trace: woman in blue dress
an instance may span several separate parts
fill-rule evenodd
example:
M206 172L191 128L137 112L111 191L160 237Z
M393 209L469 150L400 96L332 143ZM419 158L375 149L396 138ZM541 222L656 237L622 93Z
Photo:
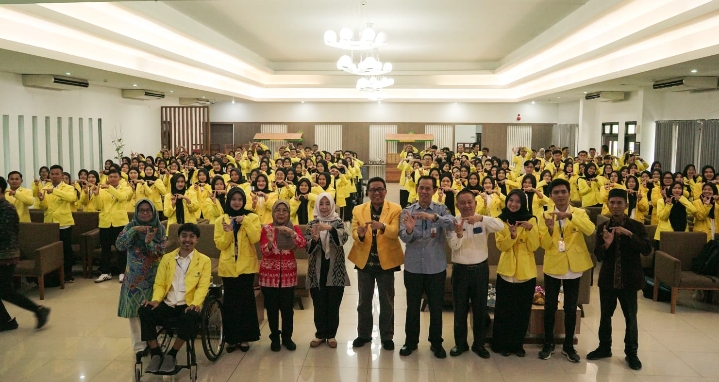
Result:
M150 200L142 199L136 204L134 218L125 227L118 237L115 245L118 251L127 251L127 265L125 271L125 277L121 288L118 312L119 317L129 318L130 328L134 350L138 358L142 357L145 344L140 337L140 321L138 315L138 310L143 300L151 300L154 282L160 260L165 251L166 239L165 228L160 222L156 208Z

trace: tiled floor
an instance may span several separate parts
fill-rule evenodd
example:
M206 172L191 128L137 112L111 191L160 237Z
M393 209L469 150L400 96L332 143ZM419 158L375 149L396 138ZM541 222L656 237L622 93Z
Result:
M261 341L254 343L248 353L236 352L224 355L215 363L209 362L198 347L199 376L201 381L271 382L278 381L437 381L441 382L486 380L499 381L719 381L719 306L696 303L687 292L681 295L676 315L670 315L668 303L658 303L639 297L639 355L644 367L641 371L631 371L625 364L623 358L624 323L619 308L614 319L614 357L598 361L586 361L584 356L598 345L597 333L599 322L598 290L593 286L591 303L586 307L577 349L582 358L580 363L572 364L558 354L546 361L537 359L538 345L525 345L528 355L525 359L494 355L486 361L471 353L439 360L432 356L427 342L428 312L422 313L422 342L418 351L408 357L400 357L397 350L390 352L381 349L376 332L372 343L355 350L350 345L356 336L357 304L356 274L349 266L352 287L347 287L341 310L341 323L337 337L340 344L336 350L324 346L314 349L308 347L314 331L311 299L304 299L305 311L295 310L295 340L299 345L297 351L273 353L269 350L268 327L263 323ZM48 289L44 303L53 309L48 326L40 331L33 330L35 320L32 314L9 305L11 314L16 315L21 327L16 331L0 334L0 382L27 381L49 382L72 381L132 381L134 358L130 345L128 322L116 316L119 286L116 279L96 286L90 280L78 279L76 283L68 285L66 290ZM400 272L396 280L395 342L398 350L404 340L405 292ZM454 346L451 311L445 311L443 319L446 351ZM145 381L190 380L186 370L174 377L143 376ZM390 185L390 200L398 198L396 185ZM37 300L37 289L30 289L28 294Z

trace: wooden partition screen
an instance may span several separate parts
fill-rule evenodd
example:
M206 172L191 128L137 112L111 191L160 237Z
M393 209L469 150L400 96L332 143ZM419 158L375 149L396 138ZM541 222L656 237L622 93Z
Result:
M169 149L173 152L178 148L183 147L189 152L197 150L204 154L209 153L210 147L210 128L209 106L189 107L179 106L181 107L161 107L161 137L162 147Z

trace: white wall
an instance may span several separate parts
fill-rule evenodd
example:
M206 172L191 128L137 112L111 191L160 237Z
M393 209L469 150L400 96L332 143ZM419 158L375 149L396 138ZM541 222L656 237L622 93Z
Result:
M558 111L557 124L579 124L579 111L580 101L572 101L558 104Z
M521 114L522 123L557 123L557 104L504 103L395 103L386 101L379 103L375 102L355 103L258 103L238 102L234 104L228 102L212 105L210 111L211 122L425 122L448 123L507 123L516 122L517 114Z
M33 163L32 116L38 116L38 133L37 150L39 165L50 165L58 163L57 118L62 117L63 139L63 162L65 169L73 174L73 179L80 168L97 168L101 160L113 157L115 153L110 137L115 129L121 129L126 142L125 151L126 156L132 151L153 155L160 149L160 106L177 105L177 98L172 98L156 101L134 101L121 98L121 90L90 85L87 89L72 91L56 91L27 88L22 85L21 76L16 74L0 73L0 116L8 115L10 123L9 135L10 149L10 163L6 166L4 156L0 154L0 171L4 171L6 167L15 170L19 169L25 176L26 181L30 180L37 171ZM94 141L98 143L97 122L101 118L103 133L102 142L104 158L99 158L99 144L95 143L95 163L90 163L88 118L93 119ZM25 115L24 131L25 141L24 153L25 168L20 168L20 157L18 115ZM48 161L45 154L45 116L51 117L51 156ZM68 118L73 118L74 168L69 168L70 160L68 128ZM80 161L79 118L83 118L85 147L84 163ZM4 147L3 134L0 134L0 150ZM0 120L0 131L3 124Z

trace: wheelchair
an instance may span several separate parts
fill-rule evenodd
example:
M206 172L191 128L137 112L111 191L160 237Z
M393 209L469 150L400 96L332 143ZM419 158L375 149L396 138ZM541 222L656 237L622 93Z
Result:
M225 347L222 319L222 300L223 290L222 285L212 284L209 288L208 294L203 304L198 327L204 352L209 361L216 361L221 355ZM190 381L196 382L198 377L195 347L195 338L185 343L187 363L183 365L178 364L173 373L156 375L175 375L183 369L188 369L190 373ZM172 346L173 340L178 330L178 322L169 321L163 326L158 328L157 341L162 353L166 354ZM139 382L143 374L142 357L137 357L135 365L135 381Z

